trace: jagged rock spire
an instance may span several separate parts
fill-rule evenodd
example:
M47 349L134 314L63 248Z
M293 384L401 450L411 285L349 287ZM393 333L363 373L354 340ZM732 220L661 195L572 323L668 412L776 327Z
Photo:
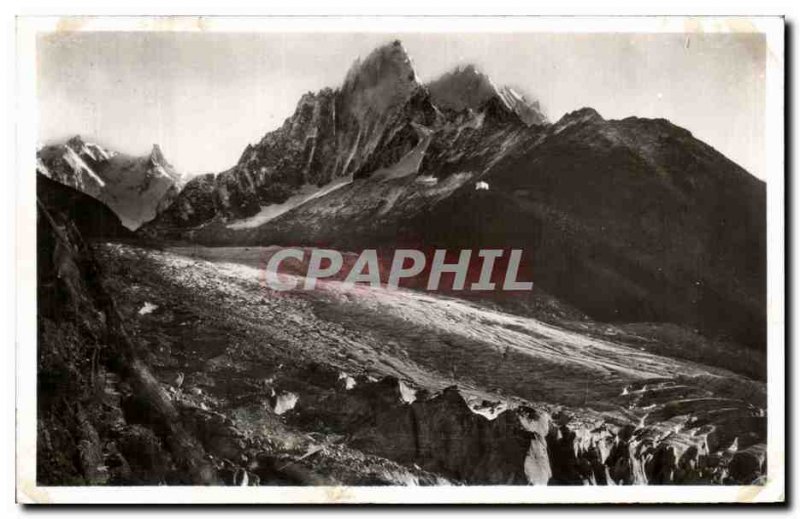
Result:
M345 106L356 116L361 117L367 112L382 113L408 100L420 86L410 58L399 39L373 50L364 60L357 59L348 72L341 90Z

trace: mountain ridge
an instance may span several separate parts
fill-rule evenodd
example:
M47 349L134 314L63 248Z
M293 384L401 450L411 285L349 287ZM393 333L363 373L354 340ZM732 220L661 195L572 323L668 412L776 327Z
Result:
M351 179L362 178L391 165L424 144L426 128L440 127L447 118L436 104L428 85L422 84L402 43L396 40L375 49L364 58L356 59L347 72L341 85L337 89L327 88L302 95L293 114L278 129L266 133L257 144L247 144L235 166L213 177L214 188L208 189L210 177L196 178L179 204L148 227L159 233L159 229L189 227L208 224L216 219L231 220L253 217L263 212L266 206L289 203L312 185L322 193L323 187ZM530 103L507 87L498 91L486 77L494 90L465 112L450 115L463 120L481 121L487 116L502 123L529 125L547 122L536 103Z
M137 157L117 152L85 140L76 134L63 143L45 146L37 151L37 170L40 174L80 191L105 203L117 214L127 228L134 230L166 208L178 194L184 179L166 159L159 145L155 143L148 155Z
M497 87L489 76L480 71L472 63L464 66L459 66L425 85L431 93L432 102L439 108L458 112L467 110L480 111L485 104L491 99L499 99L507 110L511 111L524 123L528 126L545 124L548 122L541 110L538 102L530 102L510 86Z
M353 65L341 90L326 89L302 97L294 114L277 131L266 134L258 145L248 147L237 166L215 177L204 177L187 186L178 202L142 230L143 234L170 239L185 239L209 245L264 245L268 244L333 246L350 250L401 245L452 248L521 248L528 251L538 287L595 318L612 322L651 321L674 322L724 340L730 339L761 350L766 342L765 184L681 127L662 119L606 119L588 106L568 113L553 123L526 125L492 84L471 66L430 89L418 82L402 45L395 41ZM437 89L466 75L488 90L455 91L448 99L464 102L437 107ZM374 107L389 107L381 114Z

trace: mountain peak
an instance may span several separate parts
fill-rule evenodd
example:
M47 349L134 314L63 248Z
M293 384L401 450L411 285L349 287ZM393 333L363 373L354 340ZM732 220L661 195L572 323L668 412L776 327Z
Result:
M469 109L478 109L491 98L499 95L498 90L487 75L481 72L472 63L464 66L460 66L428 84L428 88L434 104L441 108L458 111Z
M72 148L76 151L80 151L85 145L85 142L80 135L77 134L72 137L66 141L66 145Z
M163 152L158 144L154 144L148 158L151 165L155 168L155 172L166 176L172 180L176 185L181 186L184 181L182 175L178 172L175 169L167 160L164 155Z
M557 127L561 128L573 125L574 124L592 122L600 122L604 121L603 117L594 109L589 107L584 107L566 114L556 123Z
M150 158L154 163L161 164L165 164L166 162L162 150L158 144L154 144L150 153Z
M408 54L399 39L381 46L368 53L366 58L356 60L349 70L345 80L344 90L348 87L370 87L384 81L399 81L405 83L416 82L416 74Z
M428 84L429 89L433 103L440 108L448 110L460 111L467 110L482 110L491 103L493 111L504 110L514 114L528 126L547 123L547 119L541 111L538 102L532 102L516 90L507 86L498 88L490 78L473 64L466 64L458 67Z
M461 65L457 66L451 74L466 76L479 76L484 79L488 81L489 80L488 76L479 70L475 65L470 63L471 64Z
M370 110L381 114L392 107L407 101L420 86L410 58L399 39L374 49L366 58L356 60L348 72L341 91L352 113L359 116Z

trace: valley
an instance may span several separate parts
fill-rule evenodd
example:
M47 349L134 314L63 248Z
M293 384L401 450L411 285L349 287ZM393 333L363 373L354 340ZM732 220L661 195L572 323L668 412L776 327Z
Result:
M121 154L76 137L40 148L37 155L38 389L37 479L47 485L762 485L766 477L766 184L681 127L663 119L607 119L588 106L548 121L538 101L467 64L423 85L401 41L394 40L355 60L339 86L303 94L284 123L247 146L230 169L186 178L167 162L159 146L141 158ZM268 259L289 247L303 253L322 248L339 250L350 267L365 249L389 259L399 248L456 255L463 250L521 251L502 255L497 271L518 273L524 290L426 290L426 271L391 290L384 282L391 269L384 260L379 267L383 284L346 283L343 274L312 281L301 264L280 271L294 288L279 291L267 279Z
M297 446L266 449L280 459L293 460L312 449L321 449L298 463L297 471L330 484L352 483L343 476L356 456L378 456L386 468L401 464L385 473L421 483L537 484L729 482L741 476L738 465L760 459L765 433L765 385L717 367L663 356L633 345L638 338L599 323L585 322L583 332L514 315L445 296L327 282L319 291L277 292L265 287L259 264L265 252L256 248L170 248L160 251L109 243L98 248L121 313L133 334L143 340L156 376L167 382L177 371L186 374L180 390L164 382L179 406L226 416L236 434L254 441L285 443L285 429L304 439ZM443 447L413 447L422 433L433 442L459 438L459 454L443 459L434 454ZM404 429L389 425L409 413L426 412L433 405L437 422ZM212 442L208 451L231 460L245 459L244 470L260 471L243 445L221 453ZM575 452L572 467L557 454L557 447ZM465 429L447 433L452 420ZM486 456L496 456L499 464L487 466ZM522 443L516 455L509 445ZM142 314L148 304L156 309Z

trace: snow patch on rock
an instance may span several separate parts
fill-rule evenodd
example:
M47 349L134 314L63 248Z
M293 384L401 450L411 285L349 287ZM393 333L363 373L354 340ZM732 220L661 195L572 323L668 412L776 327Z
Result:
M473 400L468 402L469 409L475 414L481 415L490 420L496 419L500 414L508 409L508 405L504 402L491 402L480 400Z
M275 404L273 410L276 415L281 415L293 409L296 405L299 400L299 396L297 394L290 392L285 392L278 394L275 400Z
M348 374L344 372L340 372L337 380L343 381L343 384L346 390L350 390L356 386L356 382L354 378Z
M291 210L309 201L325 195L334 191L352 182L352 178L346 177L336 180L320 188L314 185L306 185L300 188L298 192L290 197L285 202L278 204L271 204L262 206L260 211L252 217L234 221L226 226L231 229L245 229L254 228L266 223Z
M153 312L154 311L159 307L149 302L145 302L141 309L138 311L139 315L146 315Z
M401 397L402 400L407 403L413 403L416 399L416 390L415 390L403 382L403 381L399 381L398 385Z
M89 176L100 187L105 187L105 183L85 162L76 151L69 146L65 146L65 151L64 160L77 171L79 171Z

